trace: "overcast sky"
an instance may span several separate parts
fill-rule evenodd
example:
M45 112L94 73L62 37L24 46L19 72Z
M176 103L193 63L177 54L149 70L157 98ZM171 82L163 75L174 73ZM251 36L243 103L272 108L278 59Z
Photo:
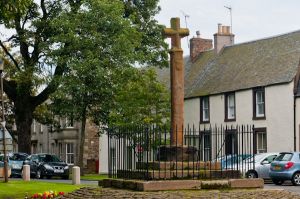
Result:
M182 27L186 27L184 13L189 16L187 19L187 25L190 30L190 38L196 35L195 31L199 30L202 38L213 39L213 35L217 30L217 24L230 25L230 17L229 10L223 6L232 6L233 33L235 34L235 43L239 43L258 39L272 36L297 30L300 30L300 0L160 0L161 12L156 18L160 23L170 27L170 18L175 17L180 17ZM189 50L187 46L187 39L182 39L182 45L185 55L189 54Z

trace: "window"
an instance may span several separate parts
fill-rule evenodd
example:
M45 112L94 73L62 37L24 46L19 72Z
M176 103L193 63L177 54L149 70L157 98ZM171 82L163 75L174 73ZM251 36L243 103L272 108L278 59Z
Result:
M43 126L44 125L40 124L40 132L42 135L43 131Z
M201 123L208 123L210 119L209 103L209 97L201 97L200 102L200 119Z
M72 119L66 118L66 125L65 123L66 128L73 128L73 119L71 118Z
M264 88L255 88L257 89L253 89L253 119L265 119L265 93Z
M36 131L36 121L34 119L32 124L33 126L33 132L35 135Z
M229 93L225 94L225 121L235 121L236 117L235 112L236 114L235 105L235 94L233 93Z
M31 150L32 154L38 153L37 152L37 144L35 143L32 144L32 149Z
M266 153L267 151L267 139L266 128L257 128L256 130L255 128L256 134L256 146L257 144L256 150L257 148L257 153Z
M55 154L55 143L51 143L51 153L54 154Z
M67 143L66 146L66 163L69 164L74 164L74 147L73 143Z
M62 145L63 147L62 143L60 143L58 144L59 150L59 157L64 160L65 160L63 156L63 149Z
M39 152L42 153L43 153L43 145L41 144L39 144Z

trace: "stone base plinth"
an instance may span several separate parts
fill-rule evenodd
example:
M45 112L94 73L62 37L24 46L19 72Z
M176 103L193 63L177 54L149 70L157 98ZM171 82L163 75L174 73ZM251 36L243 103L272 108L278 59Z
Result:
M236 170L228 170L224 171L220 170L170 170L163 170L159 171L155 170L117 170L117 178L132 179L150 180L171 179L219 179L234 178L238 178L242 177L240 171Z
M5 174L4 176L4 170L5 172L4 167L0 167L0 178L4 178ZM11 168L8 168L8 177L10 177L11 173Z
M192 146L161 146L158 151L157 158L158 161L177 161L175 162L182 161L197 161L197 148Z
M100 182L101 186L106 187L112 187L122 189L129 189L139 191L155 191L178 190L184 190L184 189L188 190L211 189L223 189L246 188L264 188L264 183L263 179L256 178L258 179L238 179L216 180L210 180L206 181L200 180L174 180L152 181L131 180L115 179L105 179Z

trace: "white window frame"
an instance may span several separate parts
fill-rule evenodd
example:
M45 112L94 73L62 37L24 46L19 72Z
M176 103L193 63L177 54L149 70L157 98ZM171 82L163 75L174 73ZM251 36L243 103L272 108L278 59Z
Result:
M263 117L265 116L264 101L264 91L262 90L259 90L255 91L255 96L256 102L255 107L256 105L256 117ZM261 111L262 109L263 113L259 113L259 106L261 106ZM260 99L258 98L260 97ZM259 95L260 93L260 96Z
M262 131L258 131L256 132L257 148L257 153L266 153L267 151L267 136L266 132Z
M227 97L227 119L234 119L236 118L235 113L235 94L231 93L233 94L228 94Z
M70 121L67 117L65 120L65 127L68 128L74 128L74 124L71 123L73 123L71 119Z
M62 160L63 158L63 143L58 143L58 150L59 156Z
M204 122L208 122L209 120L209 99L208 97L204 97L202 100L202 121Z
M40 133L43 133L43 128L44 130L43 126L44 125L40 123Z
M34 118L33 123L33 133L36 133L36 120Z
M65 152L66 158L66 163L70 165L73 165L74 163L75 154L74 153L74 143L66 143L66 154ZM70 147L69 149L68 147L69 145ZM70 152L69 150L70 149Z

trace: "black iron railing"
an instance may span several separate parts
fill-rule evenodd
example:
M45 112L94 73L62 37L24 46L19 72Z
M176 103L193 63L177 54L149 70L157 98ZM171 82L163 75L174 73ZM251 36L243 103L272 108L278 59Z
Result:
M179 130L171 131L165 128L150 126L144 126L125 128L111 128L107 129L108 139L109 167L109 177L115 178L153 180L170 179L209 179L232 178L240 178L249 170L254 169L254 155L256 152L256 139L254 126L248 125L242 125L240 126L202 126L197 129L193 126L188 126ZM182 143L176 140L175 144L170 139L170 133L175 133L182 136Z

